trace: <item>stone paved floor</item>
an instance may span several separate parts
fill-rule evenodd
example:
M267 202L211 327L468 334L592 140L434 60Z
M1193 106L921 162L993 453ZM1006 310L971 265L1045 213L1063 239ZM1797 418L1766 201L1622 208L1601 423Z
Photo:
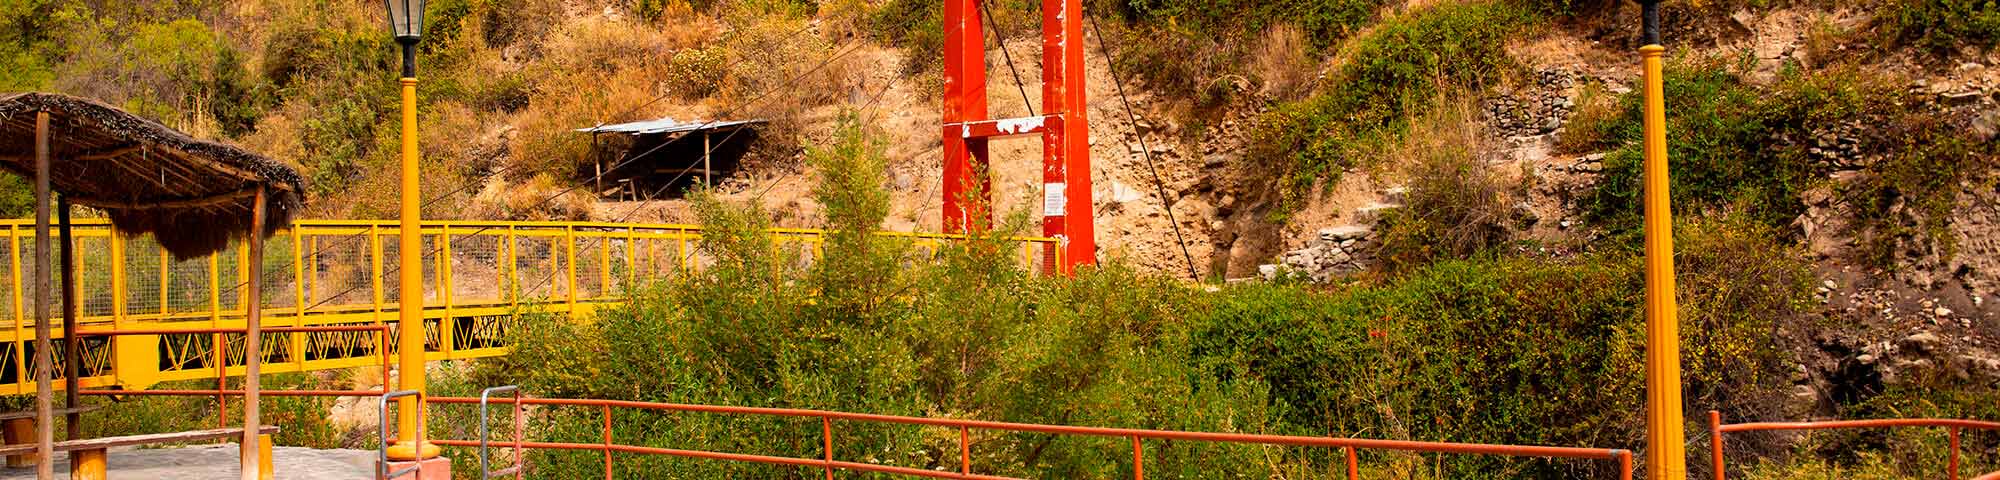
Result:
M115 448L108 453L111 479L151 480L156 479L238 479L238 446L233 443L222 444L158 449ZM375 451L369 450L320 450L296 447L273 447L273 461L276 480L347 480L372 478ZM36 471L32 468L0 468L0 480L33 479ZM55 469L59 478L67 478L68 464L67 455L60 455Z

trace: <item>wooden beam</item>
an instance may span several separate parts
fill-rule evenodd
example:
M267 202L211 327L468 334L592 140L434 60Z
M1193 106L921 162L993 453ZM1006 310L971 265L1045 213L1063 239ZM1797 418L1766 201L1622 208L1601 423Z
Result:
M259 190L255 187L246 189L204 197L147 201L125 202L84 197L71 197L70 202L80 205L109 210L139 210L174 209L211 207L234 202L257 194Z
M251 268L246 287L245 306L246 312L245 351L246 357L244 383L242 437L239 443L242 479L253 480L260 478L258 470L263 467L259 462L258 434L261 424L260 401L260 367L262 362L261 331L262 310L261 299L262 268ZM251 229L247 242L250 257L259 264L263 261L264 245L263 232L267 214L264 201L265 189L260 185L254 192ZM296 301L303 305L304 298L300 298Z
M50 480L54 478L54 445L52 391L52 372L53 366L50 325L51 293L50 282L51 256L49 222L51 213L50 162L51 149L50 114L44 110L36 113L35 151L36 159L34 168L36 208L35 270L34 274L36 323L34 374L37 387L35 403L37 439L36 450L38 479Z
M142 144L129 144L111 147L61 154L65 161L98 161L111 159L145 150L150 145ZM19 163L24 163L32 159L32 156L9 155L0 155L0 161L5 161Z
M64 156L68 161L94 161L111 159L130 154L144 151L150 146L146 144L129 144L68 154Z

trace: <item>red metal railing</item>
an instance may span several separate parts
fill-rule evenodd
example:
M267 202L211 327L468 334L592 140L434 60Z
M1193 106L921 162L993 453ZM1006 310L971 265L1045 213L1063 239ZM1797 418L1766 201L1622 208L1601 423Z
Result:
M110 337L130 335L212 335L215 358L217 389L95 390L77 390L79 395L155 396L215 396L218 403L217 414L219 427L228 427L227 406L228 396L243 396L244 390L227 388L228 357L223 334L243 334L247 330L240 328L200 328L196 329L157 329L79 330L76 335L80 338L99 336ZM317 326L263 327L260 333L376 332L377 342L376 348L384 386L380 390L258 390L261 396L380 396L388 392L386 383L390 377L390 353L388 347L389 325L326 325ZM304 352L293 352L300 355Z
M1872 428L1917 427L1941 427L1947 429L1949 442L1948 479L1960 480L1960 433L1963 428L2000 431L2000 422L1950 419L1930 419L1926 418L1789 422L1763 422L1732 424L1722 424L1719 412L1710 410L1709 417L1712 458L1715 480L1725 480L1724 445L1723 434L1732 432ZM2000 470L1979 477L1974 480L2000 480Z
M1348 479L1359 479L1357 448L1398 451L1609 460L1618 462L1621 480L1632 478L1632 454L1629 450L1613 449L1382 440L1348 438L1196 432L1050 425L838 412L817 410L704 405L608 400L530 398L514 400L526 405L593 407L603 410L603 443L543 442L521 442L522 446L533 449L583 450L604 452L606 478L613 478L613 452L647 454L821 468L830 480L837 469L951 479L1001 479L1008 478L972 473L970 430L987 430L1130 438L1134 456L1133 479L1144 479L1144 440L1170 440L1344 448ZM611 430L613 408L661 411L814 418L821 421L823 458L804 458L717 452L625 445L613 442ZM835 460L833 421L883 423L959 429L961 461L958 473ZM436 397L425 400L434 404L478 404L478 397ZM477 447L477 440L432 440L443 446Z

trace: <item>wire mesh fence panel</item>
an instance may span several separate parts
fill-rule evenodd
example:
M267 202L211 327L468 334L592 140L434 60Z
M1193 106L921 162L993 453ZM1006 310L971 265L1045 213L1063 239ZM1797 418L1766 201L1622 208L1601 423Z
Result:
M252 266L259 269L262 276L259 283L261 307L268 309L285 308L293 308L301 306L299 293L296 287L299 281L294 271L296 249L285 233L271 238L284 240L265 242L262 259L252 259Z
M303 267L307 296L306 306L319 305L316 309L340 308L355 309L374 305L373 259L365 234L305 235Z
M0 318L5 318L10 327L14 321L19 319L17 311L26 312L26 307L16 300L16 288L23 284L16 275L15 267L23 258L16 247L17 243L13 237L9 237L6 242L0 242L0 253L4 253L5 264L0 266L0 279L4 279L8 285L6 291L0 291L0 301L4 301L4 308L0 308Z
M240 311L243 307L243 303L247 290L246 262L247 252L242 244L237 243L214 255L216 262L218 292L215 299L223 311Z
M78 235L74 243L77 250L75 257L76 269L75 286L77 290L77 300L81 306L80 315L86 317L111 316L119 300L114 289L112 240L109 236L97 237ZM52 288L60 289L61 262L60 243L53 244L51 264L55 270L51 271ZM63 310L56 309L58 318ZM57 297L61 296L57 289Z
M500 303L505 300L504 291L506 287L503 276L505 231L497 232L482 232L470 235L454 233L451 240L451 296L453 305Z
M37 299L43 289L35 282L37 266L36 260L37 250L37 241L32 230L23 231L19 240L18 263L18 274L20 293L18 300L18 311L22 326L33 327L37 314ZM51 288L50 307L50 315L59 316L63 310L63 299ZM51 259L50 266L55 267L54 257L56 250L51 247L49 254ZM51 282L56 278L52 271L50 277ZM51 241L52 246L58 242Z
M608 238L598 231L587 235L581 233L572 237L571 241L576 242L575 269L576 294L579 299L591 299L601 297L606 293L605 276L610 273L604 264L609 259L608 250Z
M382 280L384 301L388 303L400 302L402 253L400 245L400 234L383 234L381 240L383 253L382 258ZM424 289L424 300L426 305L437 305L439 291L433 284L437 279L437 234L428 234L423 236L419 253Z
M603 285L607 296L621 296L628 292L633 285L633 280L636 274L635 263L636 256L634 249L636 245L630 232L612 232L604 242L608 253L609 284Z
M164 268L165 251L150 236L138 238L123 238L109 244L117 245L120 250L113 258L119 258L123 266L122 278L113 281L123 281L123 293L124 311L128 315L143 315L163 313L164 304L160 289L169 283L161 278L162 273L168 271Z
M212 256L192 259L175 261L170 259L166 269L163 312L169 315L179 315L211 312L211 272ZM228 288L219 282L214 288Z
M519 237L517 241L516 264L515 268L519 297L522 301L555 300L566 298L568 291L567 282L557 275L567 275L561 245L564 239L560 237Z

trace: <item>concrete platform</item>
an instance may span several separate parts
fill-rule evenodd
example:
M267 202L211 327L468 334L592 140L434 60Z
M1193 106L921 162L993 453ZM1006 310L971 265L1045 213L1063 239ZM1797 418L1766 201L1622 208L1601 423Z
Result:
M218 479L235 480L239 478L238 446L234 443L156 449L114 448L108 452L109 478L140 480L167 479ZM273 463L276 480L349 480L374 478L375 450L324 450L281 446L273 448ZM32 468L0 468L0 480L34 479L36 471ZM59 478L67 478L68 464L67 455L59 455L55 468Z

